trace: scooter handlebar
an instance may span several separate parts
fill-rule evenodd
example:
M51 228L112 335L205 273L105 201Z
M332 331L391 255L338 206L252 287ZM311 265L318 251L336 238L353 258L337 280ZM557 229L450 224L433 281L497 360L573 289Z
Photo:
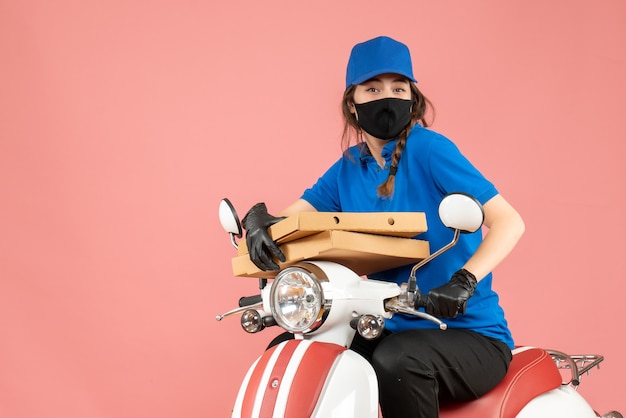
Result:
M423 307L421 308L426 308L427 304L427 295L422 294L422 293L419 292L415 294L415 307L418 308Z
M448 326L444 322L430 314L423 312L419 311L413 307L407 306L405 302L403 302L396 298L393 298L388 300L385 304L385 308L393 312L395 312L407 314L431 321L438 325L441 330L446 330ZM421 300L426 298L422 295ZM416 298L416 308L417 306L417 296Z
M259 293L259 295L255 295L251 296L243 297L240 298L238 303L239 307L243 307L255 305L262 303L262 297Z

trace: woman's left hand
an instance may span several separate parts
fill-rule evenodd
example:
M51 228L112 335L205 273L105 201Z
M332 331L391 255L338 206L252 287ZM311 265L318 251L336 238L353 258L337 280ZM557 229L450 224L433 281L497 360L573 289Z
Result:
M470 272L464 269L461 269L453 274L451 278L446 284L430 290L426 298L426 312L437 317L446 318L455 318L459 313L465 313L466 305L467 300L473 295L477 284L475 276Z

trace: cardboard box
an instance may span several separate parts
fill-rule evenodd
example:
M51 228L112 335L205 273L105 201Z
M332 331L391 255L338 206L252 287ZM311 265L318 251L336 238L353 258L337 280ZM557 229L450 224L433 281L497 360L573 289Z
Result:
M430 255L429 245L427 241L365 233L336 230L327 230L279 245L287 260L285 263L278 263L281 269L306 259L334 261L344 265L350 268L360 275L365 275L409 264L413 264ZM258 269L252 262L247 252L232 259L233 272L235 276L266 278L271 278L277 275L276 271L266 272Z
M425 214L421 212L373 212L369 213L355 212L301 212L285 219L271 226L268 231L273 240L279 244L285 243L328 230L336 230L356 232L399 237L412 237L426 231L427 227ZM248 253L245 240L240 240L238 254L243 255Z

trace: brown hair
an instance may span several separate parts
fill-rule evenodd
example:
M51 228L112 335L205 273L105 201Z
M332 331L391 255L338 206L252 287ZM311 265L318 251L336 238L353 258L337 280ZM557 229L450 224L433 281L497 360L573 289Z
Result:
M433 115L431 118L431 124L434 117L434 108L432 104L421 92L414 83L410 82L410 87L414 104L412 108L411 119L408 125L402 130L398 136L395 149L392 155L392 160L390 166L390 174L385 182L379 185L377 189L379 197L388 197L393 194L395 175L396 170L409 133L413 127L418 123L427 128L430 124L425 118L426 111L430 111ZM354 102L354 93L356 86L352 85L345 90L342 100L341 106L344 119L344 125L342 137L342 148L345 154L350 146L351 140L354 135L357 143L363 143L362 130L358 123L355 115L351 111L351 106Z

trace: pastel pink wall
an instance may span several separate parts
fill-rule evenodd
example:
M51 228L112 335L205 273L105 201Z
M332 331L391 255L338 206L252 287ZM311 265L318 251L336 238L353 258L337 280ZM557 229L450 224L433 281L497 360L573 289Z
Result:
M231 277L232 249L216 218L218 201L228 195L242 214L255 202L263 200L276 212L299 196L339 155L340 122L338 108L347 56L353 43L385 33L410 45L420 86L439 111L434 128L452 138L524 215L528 231L517 249L496 272L496 283L518 343L544 346L577 353L598 352L607 356L603 368L584 379L580 391L601 411L626 408L623 379L626 374L623 343L625 225L624 112L626 108L626 4L621 1L401 1L389 6L350 0L310 2L282 1L38 1L0 1L0 417L228 417L241 376L276 330L250 336L240 330L237 319L216 323L214 316L235 306L238 296L255 293L256 280Z

